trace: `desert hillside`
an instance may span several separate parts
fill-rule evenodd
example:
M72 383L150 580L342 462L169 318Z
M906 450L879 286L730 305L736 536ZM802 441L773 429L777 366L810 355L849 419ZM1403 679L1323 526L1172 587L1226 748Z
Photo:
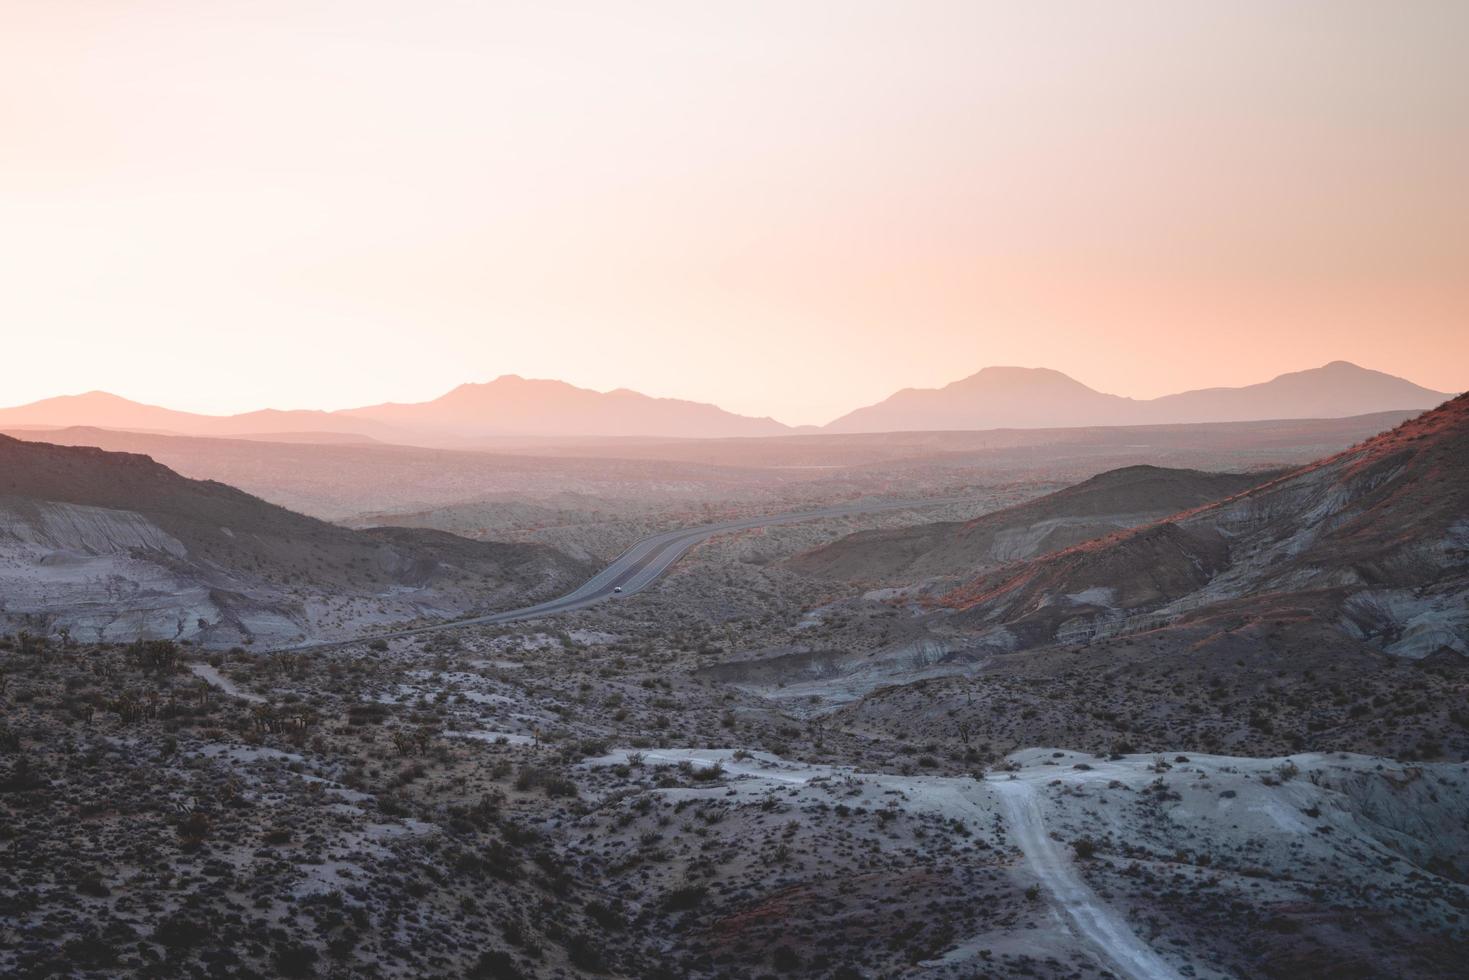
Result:
M946 597L959 622L978 629L1002 628L1012 643L1031 644L1127 627L1129 619L1146 614L1163 620L1191 615L1214 604L1254 597L1305 596L1345 632L1394 653L1421 658L1444 647L1465 653L1466 601L1469 578L1469 397L1460 396L1352 449L1291 472L1234 497L980 577Z
M578 581L588 567L552 549L537 545L476 542L435 531L387 528L354 531L297 514L220 483L187 479L145 456L0 438L0 577L4 583L0 616L10 628L67 629L74 635L96 640L164 636L223 646L262 638L281 643L380 623L444 615L548 593Z
M974 575L980 569L1045 554L1235 494L1262 481L1261 474L1208 473L1143 465L1110 471L1043 497L965 522L939 522L892 530L861 532L792 558L789 566L803 573L850 580L909 583L930 578Z

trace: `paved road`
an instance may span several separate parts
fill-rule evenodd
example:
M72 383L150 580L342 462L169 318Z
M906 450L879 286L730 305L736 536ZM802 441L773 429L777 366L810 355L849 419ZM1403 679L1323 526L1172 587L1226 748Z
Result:
M649 587L675 562L695 545L718 534L768 526L886 511L912 509L962 502L966 497L850 504L815 510L750 518L668 531L639 541L589 581L566 595L534 605L487 615L368 635L348 640L308 643L284 649L294 651L333 648L367 640L399 638L463 626L504 624L578 610L614 598L630 596Z

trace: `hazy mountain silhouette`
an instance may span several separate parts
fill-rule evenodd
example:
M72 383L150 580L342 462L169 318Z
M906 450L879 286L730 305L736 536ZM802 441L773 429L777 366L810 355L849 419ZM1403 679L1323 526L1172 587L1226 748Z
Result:
M1060 372L1043 368L991 367L938 389L903 389L878 404L858 409L824 426L828 432L918 431L1001 428L1033 428L1133 424L1143 421L1141 402L1098 392Z
M0 425L60 427L82 426L191 435L226 436L311 433L362 436L389 442L435 446L472 444L475 439L509 435L556 436L622 436L708 438L783 434L792 430L775 420L736 415L709 404L653 397L624 389L601 393L558 381L531 380L508 374L485 384L465 384L432 401L408 404L390 403L332 412L263 410L228 416L202 415L143 404L100 391L48 399L0 411Z
M654 398L624 388L602 393L553 380L535 380L507 374L487 383L464 384L433 401L409 404L389 403L334 413L338 416L372 420L405 429L443 433L465 438L506 435L571 436L643 436L693 438L775 435L790 431L788 427L769 418L754 418L730 413L711 404L668 398Z
M428 447L468 448L487 440L508 437L642 437L692 439L786 435L806 431L845 433L1077 427L1343 417L1395 410L1421 410L1451 397L1386 374L1339 361L1317 369L1282 375L1268 382L1237 388L1210 388L1145 401L1101 393L1057 371L1041 368L991 367L939 389L905 389L874 405L860 408L818 430L728 412L712 404L643 395L623 388L603 393L562 382L506 375L489 382L464 384L434 400L418 403L388 403L336 411L266 409L227 417L181 412L98 391L51 398L0 411L0 427L89 427L206 436L310 435L337 441L347 435Z
M906 389L877 404L853 411L825 426L828 432L867 432L1153 424L1342 417L1391 410L1431 408L1452 396L1387 374L1337 360L1320 368L1281 375L1267 382L1236 388L1199 389L1149 400L1139 400L1101 393L1054 370L1006 367L989 368L939 389Z
M266 434L316 434L333 437L346 435L389 441L402 441L405 435L372 420L343 417L335 413L310 410L285 411L269 409L227 416L216 416L186 412L136 402L107 392L93 391L82 394L53 397L13 408L0 409L0 424L10 427L47 427L64 428L79 426L140 432L155 432L202 436L246 436Z
M1430 390L1401 378L1343 361L1334 361L1320 368L1283 374L1267 382L1236 388L1207 388L1161 397L1147 402L1148 410L1159 414L1157 421L1180 422L1219 421L1247 421L1271 418L1331 418L1390 410L1431 408L1450 398L1452 394Z

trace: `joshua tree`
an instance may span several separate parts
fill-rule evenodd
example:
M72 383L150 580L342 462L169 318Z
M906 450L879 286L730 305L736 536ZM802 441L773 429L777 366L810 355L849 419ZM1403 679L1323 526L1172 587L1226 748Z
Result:
M401 730L394 732L392 740L400 755L407 755L414 753L422 754L426 752L431 744L436 731L428 726L421 726L411 731Z
M46 636L36 636L25 630L21 630L16 636L18 651L25 655L44 656L47 650L48 642Z
M128 652L143 670L163 674L172 673L177 669L179 661L179 646L171 640L139 640L129 645Z

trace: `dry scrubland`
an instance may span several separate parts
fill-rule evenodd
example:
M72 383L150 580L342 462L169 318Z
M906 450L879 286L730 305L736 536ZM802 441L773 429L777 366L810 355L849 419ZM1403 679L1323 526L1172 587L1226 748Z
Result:
M1436 664L1384 665L1297 724L1305 681L1264 668L1224 690L1092 651L1054 653L1071 665L890 688L846 709L800 712L700 675L734 648L774 638L787 599L751 602L752 580L776 572L747 566L710 586L704 549L660 592L521 630L474 629L303 655L208 653L166 643L97 647L12 638L0 645L3 692L4 971L27 977L65 969L169 975L596 975L659 976L1100 975L1115 968L1058 909L1067 909L1025 850L1000 789L1013 766L1038 797L1046 832L1099 903L1185 976L1341 974L1456 976L1469 912L1465 767L1436 759L1464 757L1464 673ZM1215 744L1208 725L1183 723L1216 699L1219 718L1251 718L1225 751L1278 759L1181 759ZM1332 757L1372 731L1406 733L1389 754L1417 762ZM1017 746L1062 742L1086 751L1006 756ZM1070 722L1085 704L1117 704L1117 717ZM1355 719L1358 728L1319 728L1314 718ZM1409 744L1436 731L1439 745Z
M934 475L926 490L967 485L966 503L723 534L692 549L654 589L550 620L507 627L468 627L292 654L157 641L104 644L41 627L0 637L0 972L7 975L280 976L975 977L1461 976L1469 942L1469 669L1448 649L1407 660L1343 629L1334 592L1245 596L1131 633L1008 650L983 643L937 589L812 573L813 554L860 555L872 539L935 539L919 521L1008 530L1017 504L1089 526L1142 518L1125 494L1085 513L1053 512L1059 472L1098 463L1092 455L1019 480ZM694 496L635 505L568 493L537 508L507 498L430 509L396 546L422 549L434 529L547 542L594 556L682 514L710 520L820 496L804 482L709 509ZM309 525L325 547L358 548L357 532ZM295 552L273 548L268 574L297 573ZM462 565L506 554L463 541ZM589 563L561 555L549 567L567 578ZM903 472L880 461L867 493ZM350 562L331 573L369 591ZM528 587L506 576L503 602Z

